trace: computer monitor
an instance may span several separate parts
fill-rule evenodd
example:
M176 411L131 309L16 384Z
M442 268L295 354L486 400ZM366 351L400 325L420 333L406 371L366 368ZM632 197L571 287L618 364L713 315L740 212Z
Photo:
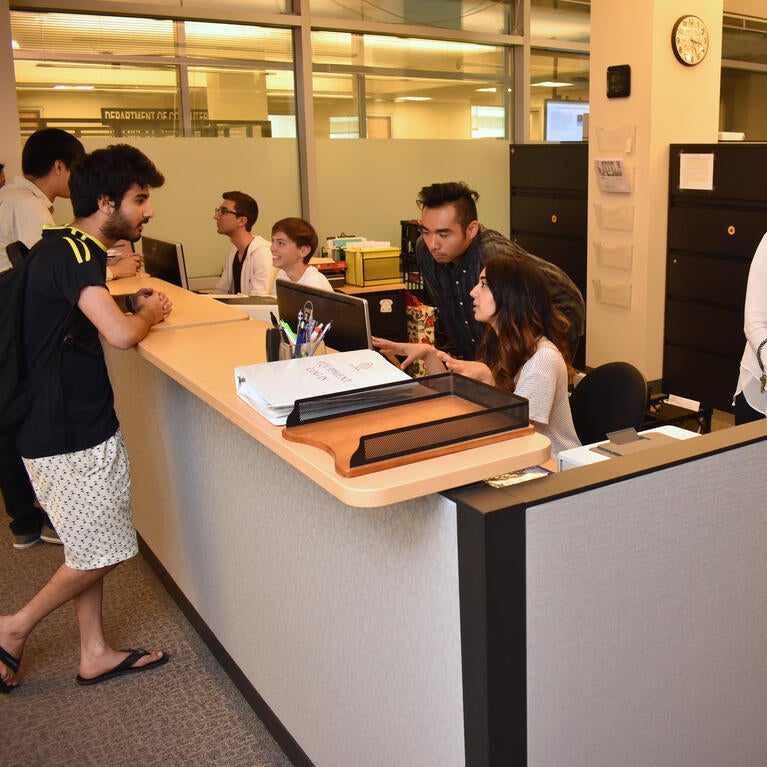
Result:
M277 280L276 287L278 311L280 319L286 321L295 331L299 309L303 311L307 302L311 302L314 319L319 323L325 324L332 319L332 325L325 338L326 345L338 351L349 351L372 348L368 307L368 301L363 298L314 288L283 280Z
M153 238L148 236L143 236L141 246L144 259L144 269L150 276L162 279L170 283L184 288L188 288L187 276L182 244Z
M589 113L589 102L565 101L552 99L545 102L545 141L582 141L587 138L584 134L584 115Z

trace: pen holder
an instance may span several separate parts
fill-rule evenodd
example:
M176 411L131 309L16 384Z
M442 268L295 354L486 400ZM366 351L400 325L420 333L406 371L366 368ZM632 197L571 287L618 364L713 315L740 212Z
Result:
M284 360L288 359L306 357L310 356L310 352L314 349L312 356L318 356L326 353L326 349L324 339L317 344L316 341L300 344L297 355L295 345L283 342L281 342L279 352L279 359Z
M266 357L268 363L280 359L281 334L279 328L268 328L265 335L266 345Z

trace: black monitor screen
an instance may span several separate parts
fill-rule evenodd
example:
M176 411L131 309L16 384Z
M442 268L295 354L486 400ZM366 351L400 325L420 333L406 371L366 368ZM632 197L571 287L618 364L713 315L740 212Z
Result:
M277 280L276 287L278 311L280 319L286 321L295 331L299 309L303 311L307 302L311 302L314 320L325 324L332 319L332 325L325 338L326 345L338 351L349 351L372 348L367 300L363 298L314 288L287 281Z
M150 276L159 278L186 289L188 285L182 245L180 244L144 236L141 243L144 260L144 269Z

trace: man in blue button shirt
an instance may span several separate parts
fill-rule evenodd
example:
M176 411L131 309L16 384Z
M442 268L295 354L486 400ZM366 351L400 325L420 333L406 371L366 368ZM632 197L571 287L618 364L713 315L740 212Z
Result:
M476 205L479 195L462 182L434 183L422 188L417 201L422 212L421 235L416 243L415 252L421 275L439 314L439 319L457 356L471 360L482 337L484 326L475 321L470 294L486 261L493 255L516 255L531 259L546 275L553 302L570 323L569 339L571 360L585 329L585 304L579 289L562 269L551 263L531 254L496 231L487 228L479 224Z

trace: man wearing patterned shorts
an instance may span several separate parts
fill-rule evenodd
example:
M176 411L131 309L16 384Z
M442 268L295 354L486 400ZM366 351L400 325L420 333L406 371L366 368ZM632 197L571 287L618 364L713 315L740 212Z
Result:
M165 183L162 175L146 156L132 146L116 145L95 151L71 168L70 191L75 219L71 226L45 229L41 246L29 265L23 316L24 347L30 379L45 381L18 433L17 444L39 500L48 511L64 546L65 560L45 586L14 614L0 616L0 692L9 693L18 685L22 653L27 637L41 620L64 603L73 599L80 632L80 655L77 683L87 685L162 665L169 657L161 651L115 650L105 640L102 618L103 579L109 571L139 551L130 513L130 468L117 417L100 339L122 350L132 347L169 314L172 306L165 295L146 287L129 298L130 315L120 310L106 288L106 250L120 238L136 242L153 214L148 191Z

